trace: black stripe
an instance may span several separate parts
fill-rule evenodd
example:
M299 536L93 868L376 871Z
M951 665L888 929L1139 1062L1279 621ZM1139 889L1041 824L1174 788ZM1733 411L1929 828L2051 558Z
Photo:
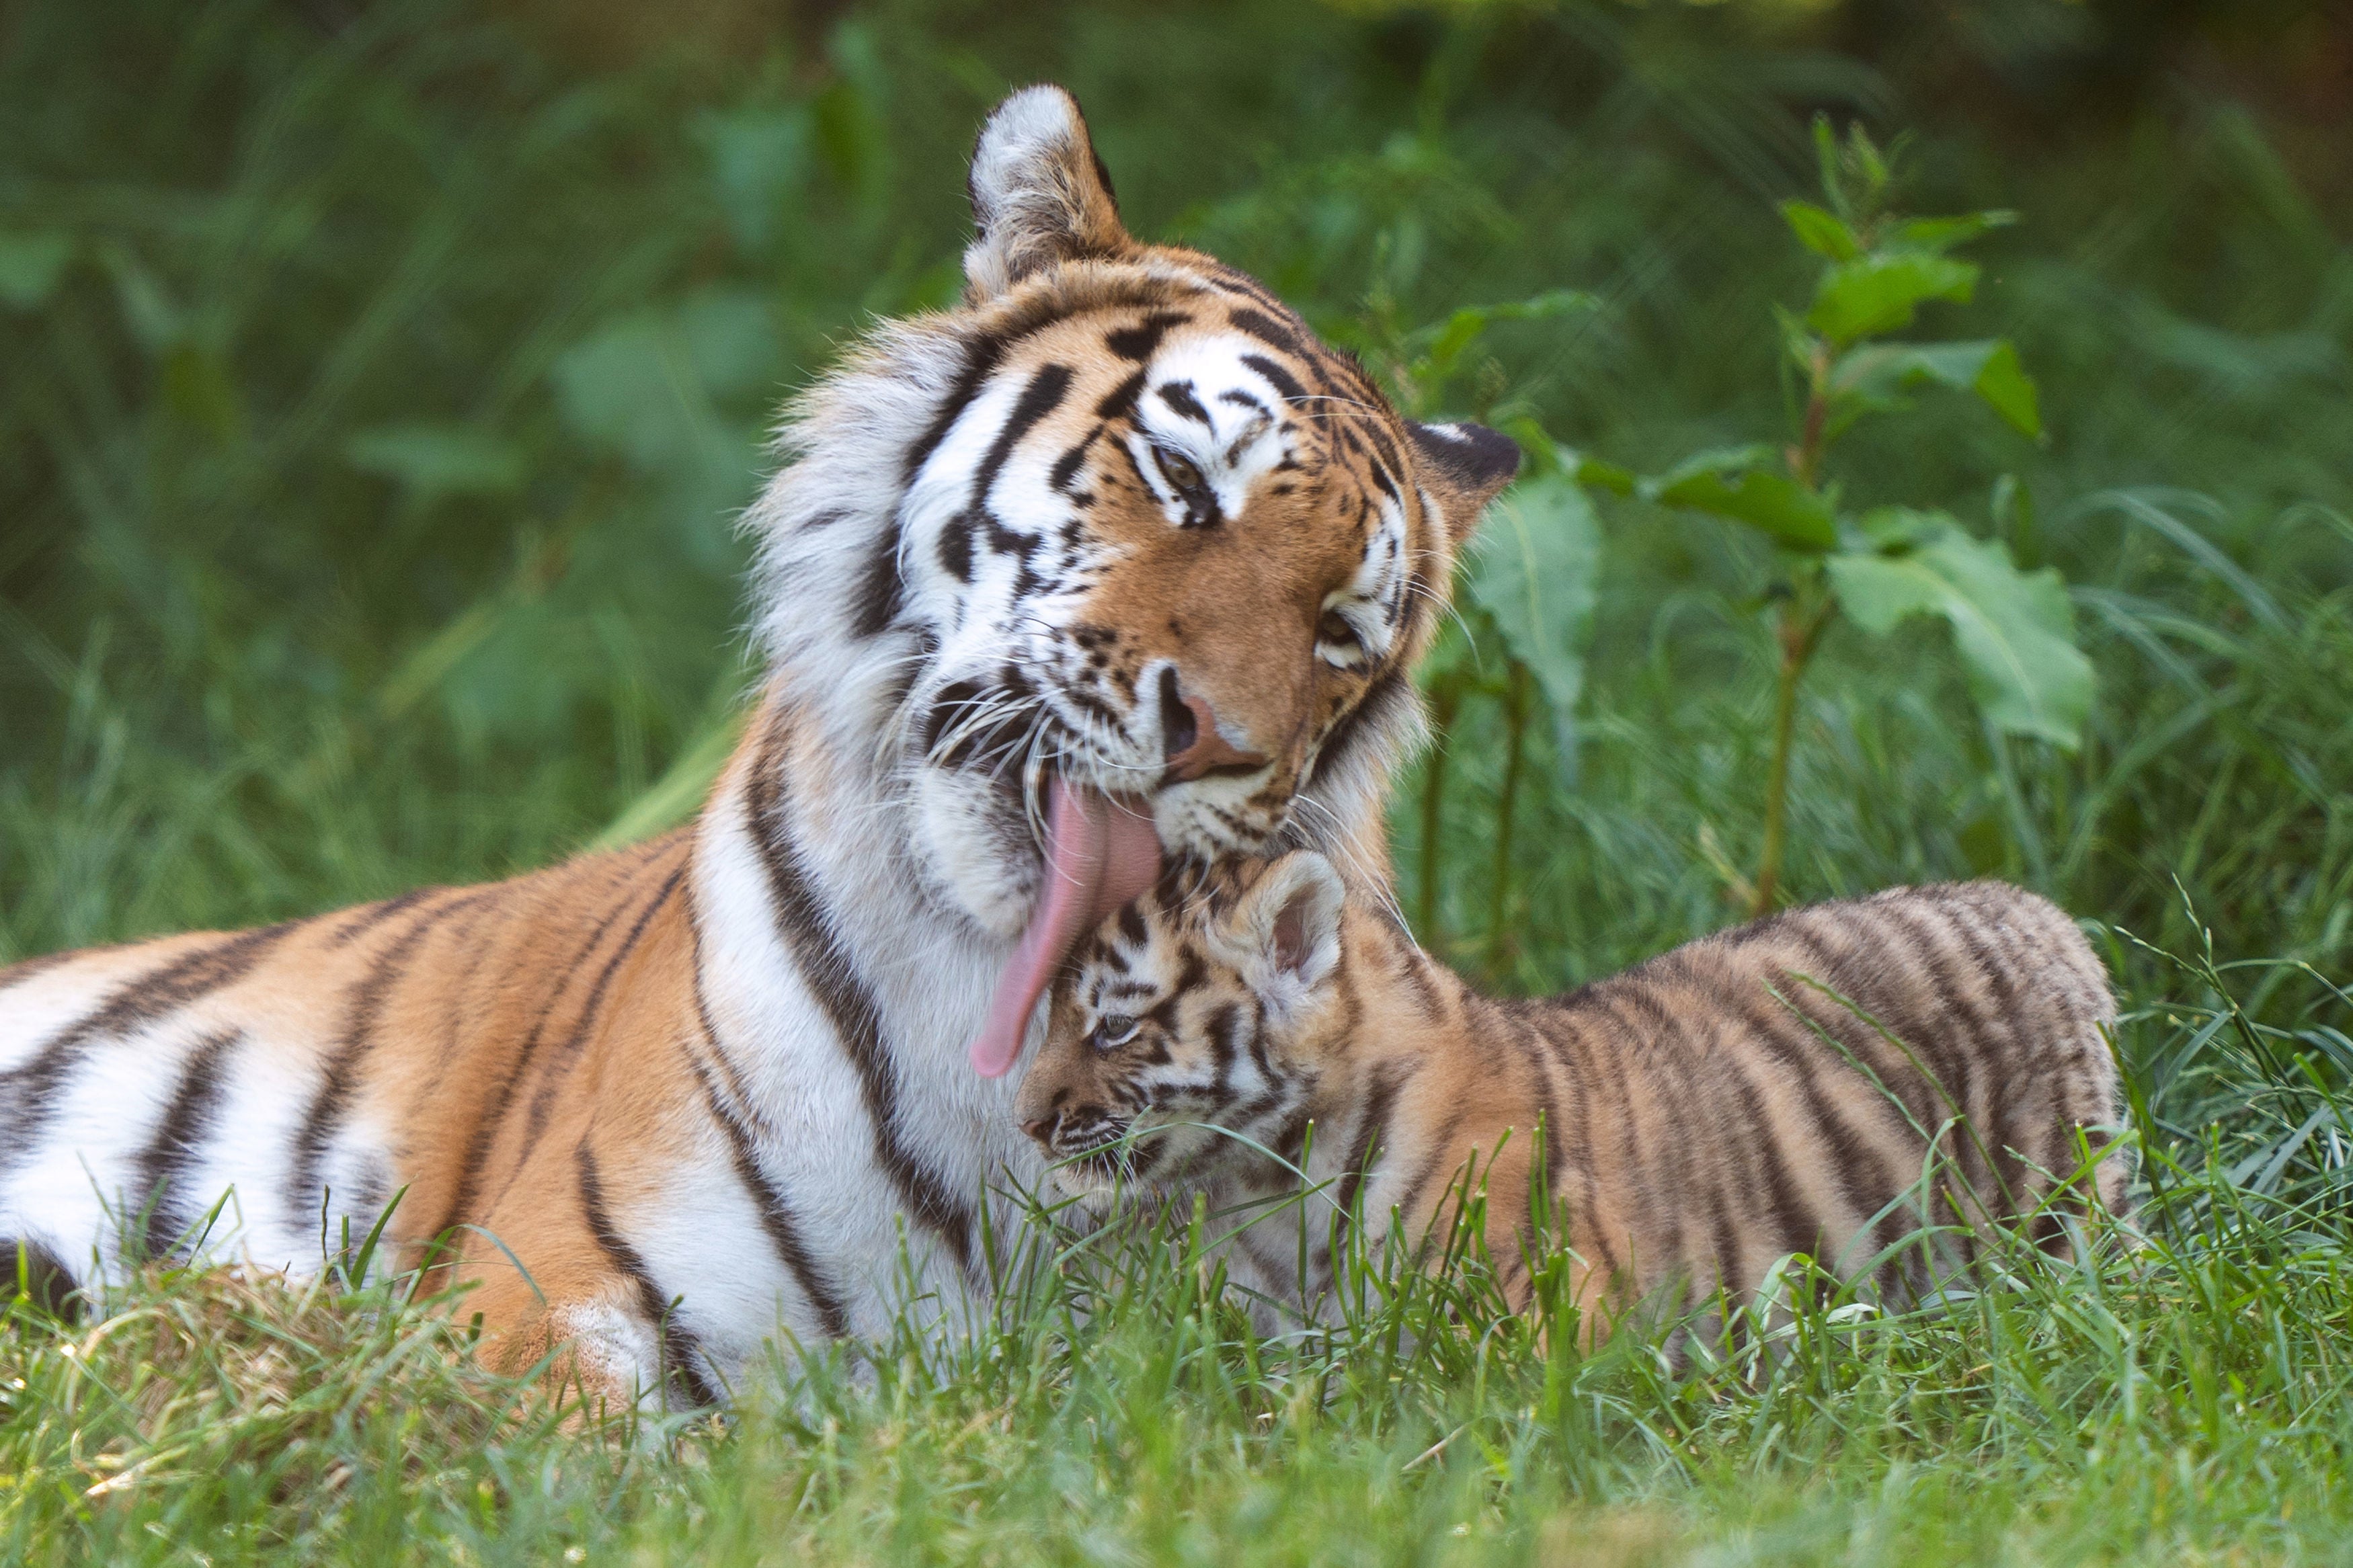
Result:
M1106 422L1121 419L1133 414L1147 379L1145 371L1138 370L1124 379L1098 402L1095 411L1098 419Z
M1070 365L1050 363L1039 368L1029 382L974 474L970 507L976 512L986 511L990 490L1016 445L1064 399L1073 376Z
M1630 1204L1630 1228L1639 1216L1663 1218L1666 1232L1662 1256L1678 1268L1688 1262L1683 1190L1657 1191L1656 1172L1635 1096L1620 1089L1620 1149L1621 1166L1641 1194L1653 1201ZM1616 1009L1613 1000L1622 986L1618 981L1609 981L1577 994L1577 1005L1601 1016L1611 1037L1607 1043L1615 1048L1621 1084L1627 1068L1638 1065L1637 1034ZM1649 1074L1650 1100L1671 1117L1681 1108L1666 1104L1665 1086ZM1683 1163L1671 1155L1670 1179L1681 1180ZM1640 1247L1635 1247L1636 1266L1640 1267Z
M840 1294L826 1278L802 1236L799 1223L783 1193L768 1178L758 1161L749 1130L723 1099L715 1081L701 1062L688 1058L703 1089L711 1115L728 1138L733 1169L754 1200L763 1227L775 1252L817 1314L825 1334L835 1339L845 1339L851 1331L848 1308Z
M1303 353L1301 339L1296 331L1266 314L1250 309L1235 309L1229 313L1229 321L1231 326L1283 352L1297 356Z
M478 900L466 898L428 910L375 956L363 978L350 991L343 1035L328 1057L308 1110L291 1142L286 1198L290 1225L299 1232L316 1220L323 1195L322 1164L357 1090L361 1068L375 1045L388 992L407 972L407 964L419 942L438 927L439 920ZM394 900L406 908L415 900Z
M682 1384L691 1403L701 1407L717 1405L720 1396L696 1363L702 1352L697 1338L674 1316L670 1299L664 1297L643 1258L620 1233L606 1209L596 1159L585 1140L576 1148L577 1174L583 1208L591 1234L611 1266L634 1284L641 1311L657 1334L659 1372L666 1401L672 1380Z
M244 977L267 952L301 922L285 922L238 933L192 953L185 954L117 987L96 1009L59 1032L29 1061L0 1076L0 1084L15 1101L9 1140L0 1150L0 1175L13 1169L37 1144L55 1111L53 1099L66 1079L95 1042L150 1025Z
M473 1202L488 1157L511 1110L516 1089L537 1050L549 1020L573 978L603 940L607 931L630 904L626 895L597 921L587 938L542 1000L527 1036L475 1122L449 1202L440 1221L424 1237L430 1241L470 1218Z
M328 945L338 948L346 946L362 935L441 889L432 887L413 889L396 898L364 906L332 933Z
M1195 394L1190 381L1165 383L1158 390L1159 396L1169 408L1182 417L1214 428L1213 422Z
M851 626L859 637L871 638L885 631L897 617L903 605L903 584L898 562L903 524L895 510L866 566L855 598L856 611Z
M965 363L923 433L909 449L902 463L902 484L911 483L944 440L1000 361L1007 348L1007 339L994 334L980 334L966 342Z
M1619 1273L1623 1267L1602 1224L1594 1152L1599 1148L1594 1122L1593 1098L1586 1082L1589 1075L1582 1031L1576 1026L1571 1005L1556 1003L1540 1008L1534 1016L1538 1036L1551 1047L1575 1106L1578 1123L1577 1146L1585 1155L1577 1161L1581 1206L1568 1214L1568 1237L1586 1240L1599 1255L1605 1278ZM1551 1171L1552 1190L1557 1194L1564 1173L1556 1165Z
M1050 474L1050 485L1056 492L1068 494L1094 442L1103 433L1103 426L1099 422L1090 431L1088 435L1064 451L1058 458Z
M1121 358L1138 363L1148 362L1168 331L1189 321L1190 316L1172 310L1155 310L1148 313L1136 324L1107 332L1103 340L1105 347Z
M1374 1070L1371 1086L1351 1149L1343 1168L1342 1183L1336 1197L1339 1213L1335 1224L1332 1246L1335 1261L1348 1226L1354 1221L1356 1204L1378 1141L1386 1137L1398 1091L1412 1074L1411 1068L1398 1072L1386 1065Z
M1802 1251L1819 1261L1823 1228L1820 1213L1799 1194L1786 1161L1784 1144L1773 1128L1765 1093L1743 1059L1745 1053L1736 1048L1723 1052L1715 1064L1717 1084L1736 1095L1747 1123L1735 1147L1747 1156L1741 1163L1763 1172L1765 1191L1778 1233L1775 1253ZM1746 1195L1753 1200L1760 1195L1752 1184ZM1697 999L1704 1007L1708 999L1704 994Z
M1455 1139L1466 1112L1459 1104L1452 1109L1430 1139L1430 1146L1398 1199L1392 1205L1407 1222L1416 1214L1422 1193L1444 1167L1451 1184L1458 1173L1466 1173L1466 1163L1474 1151L1460 1148ZM1418 1246L1428 1239L1426 1236L1415 1238ZM1461 1197L1467 1200L1471 1194L1467 1187ZM1452 1158L1451 1165L1445 1163L1451 1154ZM1478 1152L1493 1153L1492 1148Z
M1393 664L1372 680L1356 704L1332 725L1314 757L1303 784L1314 781L1346 761L1348 755L1377 725L1389 721L1401 707L1409 711L1416 699L1404 667Z
M4 992L78 957L101 950L94 949L79 949L52 953L23 961L0 970L0 992Z
M972 580L972 563L973 542L971 520L965 514L959 513L950 518L943 524L934 552L942 568L962 584L969 584Z
M834 935L792 842L786 813L780 757L782 727L779 715L756 756L746 793L747 828L765 870L780 938L804 986L823 1010L860 1080L863 1101L873 1128L874 1156L896 1191L902 1207L942 1238L965 1270L971 1269L971 1213L902 1143L896 1122L894 1065L883 1036L878 1005Z
M1253 353L1241 356L1241 363L1258 374L1291 404L1297 405L1308 403L1309 395L1305 388L1286 368L1266 356Z
M1915 962L1904 967L1926 984L1934 997L1936 1014L1927 1019L1907 1019L1905 1029L1890 1025L1890 1032L1934 1068L1954 1108L1970 1120L1969 1132L1956 1132L1954 1160L1964 1179L1977 1184L1968 1173L1973 1155L1988 1178L1997 1175L1976 1147L1992 1130L1981 1125L1972 1108L1977 1098L1968 1043L1957 1049L1939 1051L1950 1037L1952 1020L1963 1019L1968 1037L1982 1038L1987 1023L1976 1008L1965 1005L1949 985L1939 949L1920 921L1910 911L1895 906L1877 911L1880 921L1911 944L1915 952ZM1856 997L1870 1011L1878 1010Z
M611 981L643 937L651 921L668 903L682 883L688 863L683 858L640 912L635 922L599 972L573 1027L540 1071L540 1085L530 1104L523 1143L516 1162L518 1171L526 1163L545 1128L554 1100L592 1036Z
M1782 1025L1805 1031L1804 1014L1794 1018L1775 1012L1750 994L1742 975L1719 995L1758 1047L1780 1065L1796 1085L1817 1131L1831 1149L1833 1180L1856 1220L1866 1223L1909 1183L1899 1173L1890 1170L1874 1144L1858 1133L1837 1105L1825 1095L1806 1053L1780 1035ZM1875 1119L1902 1142L1917 1142L1907 1126L1887 1126L1888 1120L1902 1121L1896 1108L1883 1105ZM1883 1215L1873 1234L1883 1250L1903 1238L1895 1231L1897 1215ZM1871 1097L1880 1100L1876 1088Z
M1542 1034L1525 1012L1515 1010L1504 1015L1514 1044L1535 1081L1538 1127L1531 1130L1531 1136L1540 1140L1531 1154L1540 1153L1547 1200L1554 1184L1560 1179L1558 1160L1561 1144L1558 1104ZM1531 1196L1535 1184L1531 1183Z
M241 1030L220 1030L199 1040L188 1054L171 1100L150 1138L133 1162L135 1190L147 1210L140 1261L162 1260L169 1248L196 1220L193 1205L186 1202L187 1180L211 1134L224 1085L222 1068L228 1056L246 1037Z

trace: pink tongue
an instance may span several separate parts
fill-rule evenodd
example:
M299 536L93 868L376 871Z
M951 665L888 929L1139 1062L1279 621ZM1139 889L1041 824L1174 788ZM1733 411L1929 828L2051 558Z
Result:
M1047 814L1049 836L1044 882L1029 925L997 983L983 1026L969 1048L970 1062L982 1077L995 1079L1009 1070L1019 1054L1029 1022L1054 972L1081 937L1119 907L1148 889L1158 875L1160 848L1151 820L1118 800L1067 784L1058 776L1050 781Z

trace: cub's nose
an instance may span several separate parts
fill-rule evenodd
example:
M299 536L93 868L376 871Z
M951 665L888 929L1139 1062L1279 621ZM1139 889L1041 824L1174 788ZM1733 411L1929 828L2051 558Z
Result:
M1160 782L1162 787L1222 773L1251 773L1265 766L1269 759L1262 753L1240 750L1227 741L1219 731L1212 707L1203 697L1182 695L1174 666L1163 666L1158 692L1166 767Z
M1054 1119L1049 1116L1041 1116L1024 1121L1021 1124L1021 1131L1034 1141L1045 1143L1054 1126Z

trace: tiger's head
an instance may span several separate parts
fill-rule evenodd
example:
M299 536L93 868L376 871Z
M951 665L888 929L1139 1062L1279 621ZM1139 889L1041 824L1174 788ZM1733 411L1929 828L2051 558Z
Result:
M1053 1180L1067 1193L1102 1208L1120 1187L1157 1189L1268 1166L1269 1153L1297 1164L1311 1105L1325 1082L1342 1070L1360 1007L1349 976L1343 882L1329 862L1314 851L1294 851L1273 861L1233 862L1192 878L1169 879L1082 941L1052 989L1047 1037L1020 1084L1014 1115L1046 1156Z
M1475 425L1425 425L1401 417L1353 358L1332 350L1261 283L1202 253L1132 237L1074 100L1041 85L1006 99L982 130L968 182L976 221L961 310L884 324L800 403L781 440L794 462L754 510L769 604L764 630L781 679L810 707L833 715L839 742L878 752L919 881L994 939L1019 937L974 1061L987 1074L1009 1068L1040 990L1077 935L1151 880L1164 857L1203 859L1315 843L1363 875L1385 876L1377 833L1388 771L1419 723L1409 672L1441 614L1456 554L1520 460L1513 441Z

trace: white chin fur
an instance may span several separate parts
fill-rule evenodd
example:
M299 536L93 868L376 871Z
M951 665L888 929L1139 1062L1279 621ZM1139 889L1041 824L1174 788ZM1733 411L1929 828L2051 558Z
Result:
M927 880L989 935L1008 941L1019 937L1029 922L1041 874L1042 858L1025 825L1008 817L1005 796L996 784L952 770L925 766L917 771L913 787L914 839Z

